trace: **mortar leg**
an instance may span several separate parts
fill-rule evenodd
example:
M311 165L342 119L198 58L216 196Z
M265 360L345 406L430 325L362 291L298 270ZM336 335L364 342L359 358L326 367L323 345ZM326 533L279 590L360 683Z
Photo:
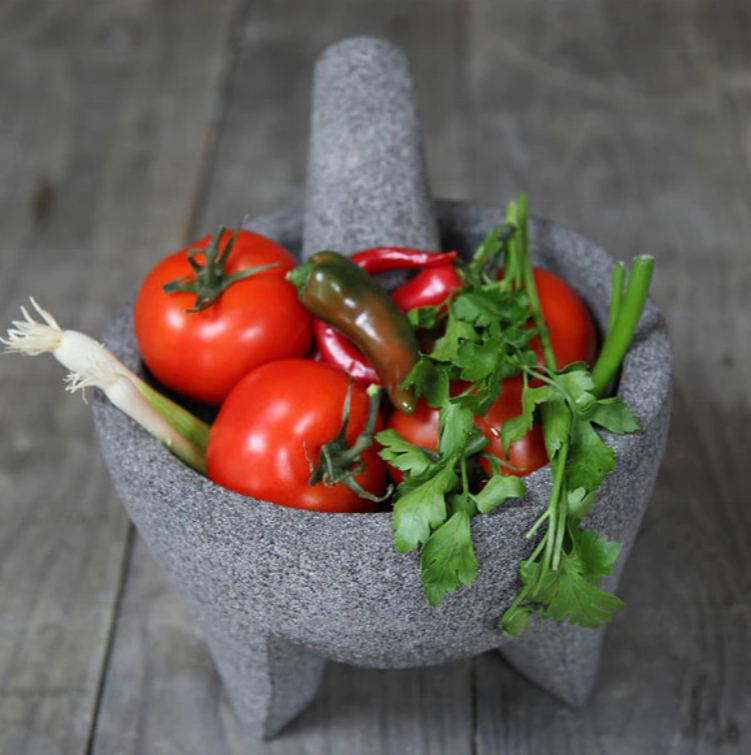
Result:
M279 638L259 636L243 644L210 640L210 648L236 716L246 732L257 739L271 739L308 707L315 697L322 678L326 663L325 659Z
M595 630L548 621L542 626L531 626L525 634L503 646L500 651L506 661L531 681L571 706L580 706L586 703L592 692L595 684L604 634L604 630Z

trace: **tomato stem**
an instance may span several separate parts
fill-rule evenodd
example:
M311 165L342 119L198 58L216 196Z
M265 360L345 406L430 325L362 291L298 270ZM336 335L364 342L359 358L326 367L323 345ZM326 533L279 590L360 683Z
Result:
M645 304L653 272L654 258L649 255L641 255L633 259L623 300L612 328L606 339L597 361L592 371L595 396L602 396L621 365L631 342Z
M220 225L206 249L191 249L187 255L187 259L195 274L182 277L163 285L164 293L188 292L196 295L196 300L192 309L186 310L187 313L195 313L208 309L233 283L279 265L279 263L273 263L247 268L230 275L225 275L225 267L240 231L236 229L222 250L220 245L226 229ZM199 254L205 254L205 261L203 265L194 258Z
M380 403L380 386L376 384L371 384L366 391L369 398L368 416L364 428L351 447L338 453L335 458L338 463L349 466L356 462L362 453L370 448L373 443L375 426L379 415ZM349 403L351 396L351 381L346 402L346 411L349 412ZM344 417L343 422L348 420Z
M353 380L350 380L342 411L342 423L337 435L321 447L318 467L309 459L311 474L309 480L310 486L321 482L328 487L341 483L355 492L362 498L376 502L384 501L392 492L390 487L383 496L377 496L363 488L354 478L366 468L361 455L373 445L375 428L379 415L381 386L374 385L368 386L369 405L368 414L364 428L350 447L347 441L346 436L349 423Z

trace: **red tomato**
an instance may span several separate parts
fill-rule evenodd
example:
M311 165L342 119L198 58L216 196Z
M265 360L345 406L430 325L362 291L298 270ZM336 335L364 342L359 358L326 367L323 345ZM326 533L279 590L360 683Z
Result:
M333 439L341 427L343 406L350 378L339 368L309 360L291 359L268 363L247 374L227 397L211 429L207 452L208 477L216 483L245 495L287 506L325 512L362 512L378 510L378 504L364 499L341 483L328 487L321 483L309 486L310 470L309 458L317 465L321 446ZM384 494L386 483L385 463L379 458L375 444L361 456L366 467L355 479L365 489L378 496ZM359 384L353 382L347 440L351 444L365 427L370 399ZM383 425L379 419L376 430Z
M252 369L269 361L305 355L311 339L311 318L299 301L295 289L284 277L297 263L288 251L272 240L250 231L240 231L226 264L225 273L229 275L247 268L273 263L278 265L231 284L210 307L200 312L188 313L197 300L195 294L186 292L166 293L161 289L166 283L194 273L187 259L189 249L206 249L212 238L208 236L159 262L142 284L135 303L134 324L139 350L146 365L163 384L183 395L217 406L241 378ZM232 235L232 231L226 230L221 239L222 249ZM199 253L194 259L202 265L205 261L205 255Z
M521 376L504 380L503 390L495 404L490 408L484 417L475 417L475 424L490 441L485 451L516 467L518 472L502 467L501 472L508 475L523 476L548 463L541 427L536 425L520 440L510 445L508 456L504 456L500 435L500 431L503 421L520 415L522 410L521 398L523 383ZM437 450L438 440L439 410L431 408L421 399L414 414L408 415L395 411L388 420L387 427L395 430L408 441L416 445L432 450ZM398 483L403 479L401 471L389 466L388 471L394 481ZM482 458L480 464L490 474L490 465Z
M533 267L533 272L541 310L551 338L551 344L556 360L558 370L576 361L584 361L591 367L596 359L597 353L597 335L591 316L582 300L564 280L544 268ZM538 355L540 363L544 362L539 338L535 337L530 345ZM498 277L502 277L503 269L498 269Z
M592 318L582 300L564 280L549 271L539 268L534 268L534 277L544 321L547 325L550 334L551 344L559 369L578 361L585 361L591 368L597 356L597 337ZM531 345L540 354L539 339L535 338Z
M547 464L548 460L541 425L533 425L532 429L520 440L509 445L508 456L504 456L501 438L501 428L504 421L519 416L522 412L522 402L523 380L520 375L503 381L503 389L497 400L490 408L484 417L475 417L475 424L490 442L485 451L510 464L520 471L515 471L501 467L501 473L516 476L524 476ZM479 462L486 472L491 473L489 462L481 458Z

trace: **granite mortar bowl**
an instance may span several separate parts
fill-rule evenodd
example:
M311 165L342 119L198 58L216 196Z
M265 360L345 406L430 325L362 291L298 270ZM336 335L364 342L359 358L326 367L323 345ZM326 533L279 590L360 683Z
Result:
M523 536L547 504L551 483L548 466L526 477L527 498L487 517L476 517L471 528L480 567L472 589L460 588L438 607L430 607L423 594L417 554L400 555L393 546L391 514L324 514L287 508L245 497L218 486L189 469L99 395L93 403L95 423L108 469L133 522L201 625L237 713L246 725L269 737L313 699L326 659L379 668L437 664L498 648L522 672L571 704L585 701L594 682L603 632L547 623L516 640L505 640L496 624L517 590L517 564L532 548ZM666 438L670 407L670 347L662 316L650 300L623 366L617 390L644 427L641 433L624 436L602 435L617 454L617 469L607 477L588 525L626 544L615 573L605 583L610 590L616 586L652 490ZM613 261L605 251L576 233L533 218L529 235L534 261L564 277L585 300L601 329L606 321ZM443 248L471 254L487 231L502 220L502 210L465 203L435 202ZM302 213L290 211L254 220L247 226L274 237L299 256L302 236ZM132 330L131 309L127 304L110 324L105 343L129 366L143 373ZM282 704L279 697L295 697Z

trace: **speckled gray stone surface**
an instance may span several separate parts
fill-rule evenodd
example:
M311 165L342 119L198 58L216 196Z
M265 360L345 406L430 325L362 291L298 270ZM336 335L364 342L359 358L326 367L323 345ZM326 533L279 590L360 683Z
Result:
M239 717L253 731L268 737L303 709L315 694L325 659L376 667L400 667L440 663L497 648L524 674L570 704L581 704L589 695L595 679L603 632L550 623L516 640L506 641L496 628L497 618L512 601L516 586L516 565L529 551L523 535L545 506L551 485L547 467L527 477L528 496L523 503L472 523L480 567L473 589L458 591L437 608L430 608L422 594L417 556L398 554L391 543L391 514L327 515L288 509L234 494L193 473L123 415L98 398L92 404L104 457L117 489L137 528L173 581L203 629ZM670 405L670 348L662 316L650 301L623 369L619 391L642 423L643 433L627 436L603 435L618 457L617 469L606 478L599 502L588 524L627 545L608 587L615 589L652 491L667 433ZM568 279L589 304L600 323L604 323L611 262L606 253L577 234L540 221L532 221L531 236L535 259ZM437 203L444 246L469 252L487 229L501 219L501 210L449 203ZM118 314L107 335L107 344L131 367L142 370L133 335L129 306ZM300 254L301 214L285 213L252 223Z
M549 468L528 475L526 500L488 517L476 517L471 528L480 567L473 588L460 590L432 609L422 595L417 554L401 555L392 547L391 514L327 515L281 507L224 490L186 468L125 416L98 397L93 403L96 426L112 480L139 531L170 577L203 629L240 721L255 735L271 737L307 706L317 690L326 659L373 667L404 667L440 663L496 649L529 678L570 704L581 704L591 694L604 632L548 623L513 641L502 638L496 621L516 595L518 562L530 552L524 534L546 505L551 485ZM626 436L602 435L617 454L617 469L606 478L597 506L588 524L626 545L608 587L615 589L652 491L667 433L670 407L670 348L663 320L655 304L649 302L622 370L619 392L643 425L642 433ZM584 298L601 326L605 323L612 259L601 249L578 234L535 219L530 234L534 260L565 277ZM442 247L470 254L488 230L503 219L501 209L425 200L428 215L435 210ZM274 237L300 257L303 247L303 214L291 211L252 221L249 226ZM113 321L106 338L109 347L134 369L142 370L132 331L131 309L126 304ZM360 208L374 220L384 205ZM416 243L396 235L389 243ZM371 228L392 228L383 220ZM304 228L311 228L309 206Z
M428 189L419 124L409 63L402 52L383 40L365 37L348 38L328 48L315 66L303 251L305 258L322 249L332 249L346 254L378 245L396 245L437 249L438 237Z

